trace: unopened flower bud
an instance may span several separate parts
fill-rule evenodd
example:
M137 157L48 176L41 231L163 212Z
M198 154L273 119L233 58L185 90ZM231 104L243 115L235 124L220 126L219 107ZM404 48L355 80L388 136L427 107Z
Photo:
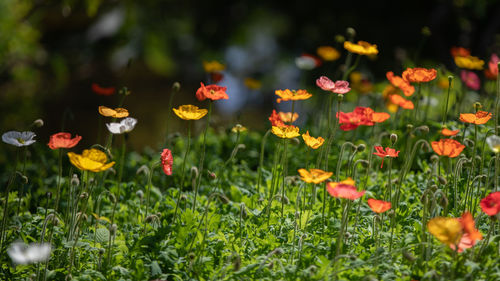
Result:
M233 259L233 271L235 271L235 272L239 270L241 266L241 259L239 255L236 255Z
M421 31L422 35L427 36L431 36L432 34L430 28L426 26L424 26Z
M142 190L138 190L136 193L136 197L137 195L142 201L144 194Z
M114 236L116 234L117 230L117 225L115 224L113 224L109 227L110 235Z
M228 197L222 194L221 194L218 196L221 202L221 203L226 204L228 204L230 201Z
M474 108L476 112L480 110L481 110L482 106L480 102L475 102L474 104Z
M397 142L398 138L397 134L392 134L391 133L390 138L392 145L393 145Z
M118 94L122 95L126 95L125 96L132 94L131 93L130 89L129 91L127 87L123 87L123 88L119 90Z
M443 176L439 176L438 179L439 183L443 185L446 185L447 183L446 177L445 179Z
M364 144L359 144L356 148L358 152L362 152L366 149L366 145Z
M80 199L84 199L88 197L88 193L84 192L80 194Z
M344 36L339 34L340 35L336 35L334 39L337 43L343 43L345 42L345 38Z
M402 253L404 258L410 262L414 262L416 260L415 256L411 253L407 251L403 251L403 253Z
M46 195L48 199L51 199L52 197L52 193L51 192L47 192Z
M429 127L425 125L423 125L418 127L417 126L416 130L422 132L423 134L427 134L429 131Z
M433 154L430 158L430 161L434 163L438 161L439 160L439 156L438 156L434 154L434 156Z
M414 126L411 124L407 124L406 126L408 131L411 131L412 130Z
M187 196L184 194L183 193L180 197L181 202L182 201L186 201L187 200Z
M297 211L295 213L295 219L299 219L300 217L300 213L301 212Z
M248 214L247 215L246 207L244 203L241 203L240 206L240 214L243 219L246 219Z
M99 253L98 251L99 255L103 255L105 253L105 249L103 248L99 248Z
M215 180L217 177L215 173L210 171L206 171L208 172L208 177L209 175L210 179Z
M176 92L180 91L181 87L181 84L178 82L174 82L172 86L172 90L176 91Z
M32 126L35 127L39 127L37 128L44 126L44 121L41 119L37 119L33 122Z
M356 32L354 28L350 27L349 26L346 30L346 33L349 38L349 39L353 39L356 35Z

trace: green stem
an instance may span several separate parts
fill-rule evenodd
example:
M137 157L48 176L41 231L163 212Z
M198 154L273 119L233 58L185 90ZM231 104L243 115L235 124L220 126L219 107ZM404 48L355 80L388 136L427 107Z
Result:
M453 76L449 76L448 79L448 84L447 95L446 102L443 112L444 110L442 124L444 126L447 120L448 109L449 103L449 99L452 86Z
M257 188L257 192L259 195L260 197L260 189L262 177L262 172L264 159L264 155L265 145L268 137L271 132L271 129L267 130L263 138L262 139L260 153L259 165L258 170Z
M181 170L181 183L179 187L175 210L174 213L173 223L175 224L175 223L177 216L178 208L183 187L184 187L186 161L189 153L190 147L191 134L190 123L188 120L188 125L187 131L188 129L187 140L187 147L184 155L183 162Z
M198 179L195 190L192 209L194 212L196 209L196 204L199 187L200 187L203 173L203 169L205 157L206 147L206 141L208 128L210 124L211 115L212 109L212 103L213 103L210 99L209 104L208 115L207 119L207 123L204 131L203 138L202 152L199 164L199 170Z
M10 187L14 181L16 176L19 154L19 150L20 149L16 150L16 154L13 171L10 177L5 190L5 202L3 211L2 226L0 233L0 252L2 249L5 233L5 229L7 222L8 214L8 206Z

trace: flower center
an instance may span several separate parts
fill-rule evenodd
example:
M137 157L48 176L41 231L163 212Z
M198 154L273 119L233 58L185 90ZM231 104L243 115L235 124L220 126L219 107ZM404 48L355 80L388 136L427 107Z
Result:
M25 142L25 140L21 138L17 138L17 140L20 144L24 144Z

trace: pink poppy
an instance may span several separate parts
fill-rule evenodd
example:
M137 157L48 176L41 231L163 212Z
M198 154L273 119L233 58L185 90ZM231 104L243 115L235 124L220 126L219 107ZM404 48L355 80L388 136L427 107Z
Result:
M477 90L476 91L480 89L480 81L478 76L474 72L465 70L462 70L461 73L461 78L467 87L473 90Z

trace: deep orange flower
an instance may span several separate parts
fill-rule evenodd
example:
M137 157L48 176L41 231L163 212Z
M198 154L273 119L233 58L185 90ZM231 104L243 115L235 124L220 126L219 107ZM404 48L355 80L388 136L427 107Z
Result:
M391 116L387 113L383 112L376 112L372 109L367 107L356 107L353 112L346 113L340 112L336 115L339 119L339 124L341 124L340 129L347 131L352 130L356 128L360 125L372 126L376 123L381 123L388 119Z
M381 213L385 212L391 208L391 202L387 202L382 200L379 200L371 198L367 200L367 202L371 209L376 213Z
M302 134L302 137L307 146L311 147L312 149L316 149L320 147L324 142L324 138L320 137L315 138L311 136L310 136L308 131L307 130L305 134Z
M454 136L458 134L460 130L450 130L446 128L444 128L441 130L441 134L445 136Z
M287 101L294 100L292 101L301 100L305 100L313 96L305 90L296 90L298 91L286 89L284 90L277 90L276 89L275 94L281 97L277 99L278 104L282 101Z
M467 211L463 213L461 218L459 219L462 225L462 227L464 231L464 233L469 234L469 238L472 240L480 240L482 239L482 235L475 227L475 222L471 213Z
M272 126L283 127L287 126L281 118L279 114L273 108L273 111L270 117L269 116L269 121L270 121Z
M400 151L396 151L395 149L388 147L384 148L380 146L376 146L374 147L376 151L373 154L382 158L381 167L382 169L385 157L390 157L394 158L399 156L398 155Z
M400 88L403 92L405 96L410 96L415 92L415 88L408 81L403 79L402 77L394 75L395 74L391 71L390 71L386 73L386 75L387 79L391 82L390 83L396 87Z
M473 124L478 125L484 124L490 120L492 116L492 113L489 113L485 111L479 111L475 113L476 114L470 113L460 114L460 121Z
M332 176L334 174L331 172L327 172L320 169L309 169L309 171L305 169L299 169L298 171L301 177L301 180L307 183L311 183L318 184L326 180Z
M414 109L414 105L412 101L404 99L402 96L398 95L392 95L390 98L391 102L405 109Z
M201 87L197 90L196 94L196 98L200 101L202 101L206 99L210 99L213 101L223 99L227 99L229 98L226 92L227 88L226 87L222 87L214 84L205 86L202 82Z
M72 139L70 133L61 132L59 133L53 134L50 138L48 145L50 149L54 150L60 148L71 148L77 145L79 141L80 141L82 137L77 135Z
M500 213L500 192L493 192L488 195L480 201L480 205L483 212L490 216L493 216L499 213Z
M402 74L402 78L407 81L410 82L415 82L419 83L423 82L427 82L431 81L435 79L437 75L437 71L436 69L416 68L407 68Z
M340 182L328 182L326 187L328 192L332 197L341 198L352 200L353 200L357 199L361 197L365 194L365 190L358 192L355 186L354 185L354 181L350 178Z
M297 120L299 116L298 113L293 113L293 118L291 112L279 112L278 114L280 118L283 122L290 123L292 123Z
M452 47L450 51L451 54L454 58L458 56L465 57L470 56L470 50L462 47Z
M115 90L115 88L113 87L102 87L96 83L92 83L92 89L96 94L101 95L108 96L114 94Z
M441 139L438 141L432 141L431 145L433 149L438 155L445 156L452 158L459 156L465 147L466 146L457 141L452 139Z

